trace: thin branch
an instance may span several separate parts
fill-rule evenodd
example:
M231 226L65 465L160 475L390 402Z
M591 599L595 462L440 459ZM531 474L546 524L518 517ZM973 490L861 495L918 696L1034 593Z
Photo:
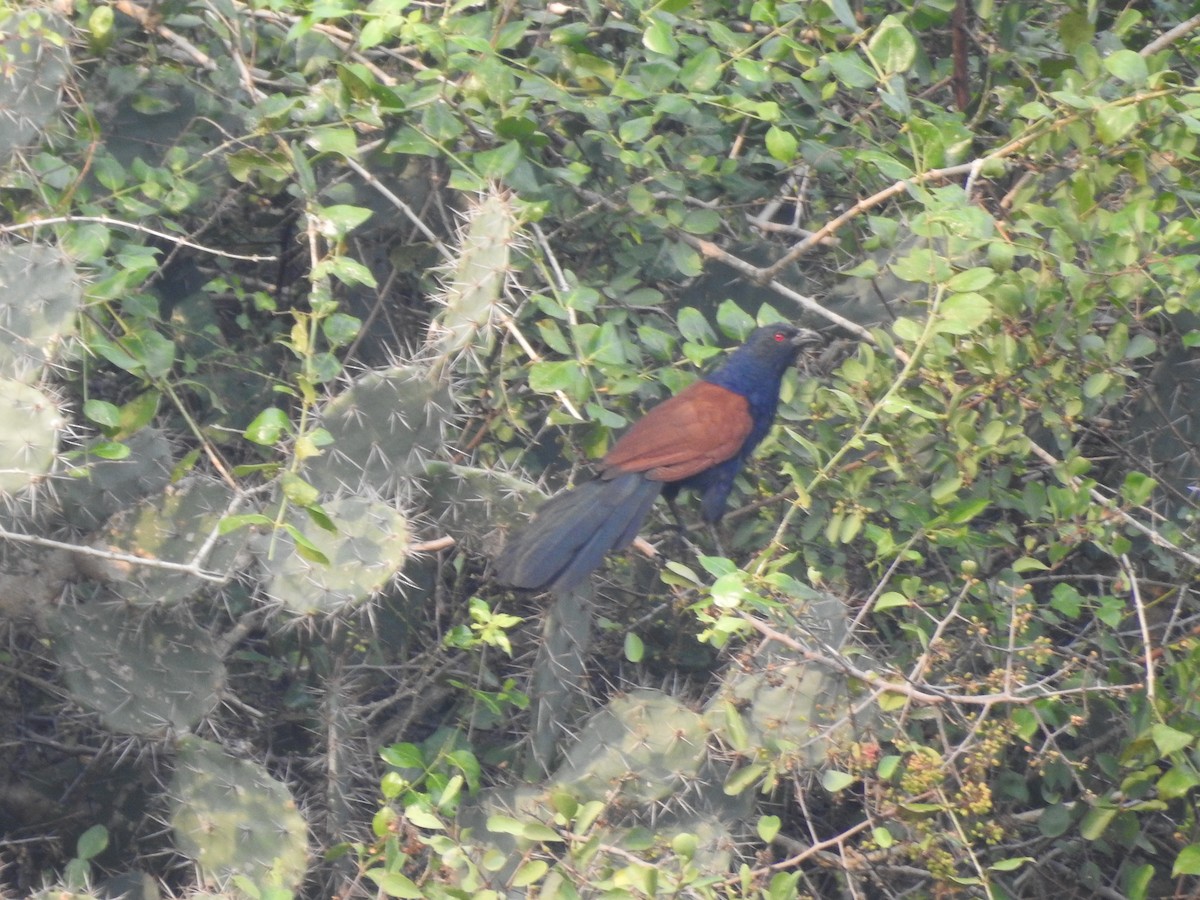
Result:
M1192 565L1200 568L1200 557L1179 547L1150 527L1138 520L1121 508L1113 499L1109 498L1094 488L1087 488L1093 500L1131 527L1143 534L1155 545L1177 555ZM1048 465L1057 469L1061 464L1059 460L1032 440L1030 444L1033 453ZM1072 488L1079 489L1083 483L1077 478L1064 473L1059 476Z
M1141 684L1096 686L1040 691L1035 694L1025 694L1011 690L990 694L968 694L944 692L927 686L923 689L907 682L891 680L872 671L860 668L843 656L821 653L813 650L802 642L778 630L760 619L743 612L739 615L765 638L783 645L804 659L865 683L881 692L899 694L917 703L927 705L942 705L948 703L986 707L1001 703L1027 705L1048 697L1082 693L1119 693L1141 689Z
M190 42L169 28L157 21L157 14L152 15L150 11L128 0L116 0L114 6L120 12L136 20L144 30L155 33L174 45L187 56L207 71L214 72L219 67L210 57Z
M1153 715L1157 715L1156 704L1156 691L1155 658L1147 617L1136 574L1127 554L1123 553L1117 559L1128 583L1138 622L1143 644L1143 660L1146 676L1146 697Z
M192 563L184 564L138 556L82 545L68 543L32 535L23 534L0 527L0 539L54 549L65 550L75 554L95 557L150 568L155 568L184 573L215 583L226 583L230 576L209 572Z
M277 261L278 257L273 255L244 255L221 250L194 242L182 237L161 231L136 223L104 216L68 216L33 219L22 222L0 226L0 234L9 234L53 225L83 223L95 223L132 230L146 234L218 257L255 262L266 262Z
M1151 55L1163 49L1189 32L1200 26L1200 15L1196 15L1172 28L1142 48L1138 53L1144 57Z
M349 157L343 157L342 161L357 174L373 189L404 214L414 225L433 245L444 258L451 263L455 262L455 257L451 251L423 221L409 205L396 194L380 182L372 173L355 160Z

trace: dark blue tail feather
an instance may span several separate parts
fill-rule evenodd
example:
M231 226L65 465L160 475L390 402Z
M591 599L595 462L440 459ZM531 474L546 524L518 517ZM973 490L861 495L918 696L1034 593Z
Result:
M496 562L496 572L500 581L518 588L535 589L548 588L562 594L583 582L592 571L599 567L608 553L628 545L634 538L663 486L661 482L650 480L640 473L624 473L610 479L596 479L553 497L542 506L531 523L511 538Z

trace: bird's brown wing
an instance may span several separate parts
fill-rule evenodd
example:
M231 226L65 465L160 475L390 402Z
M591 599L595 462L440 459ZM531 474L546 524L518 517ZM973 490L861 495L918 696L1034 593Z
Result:
M687 478L735 456L751 432L753 421L746 398L725 388L699 380L671 398L652 408L621 437L600 463L602 472L607 478L618 472L641 472L654 481L672 482Z

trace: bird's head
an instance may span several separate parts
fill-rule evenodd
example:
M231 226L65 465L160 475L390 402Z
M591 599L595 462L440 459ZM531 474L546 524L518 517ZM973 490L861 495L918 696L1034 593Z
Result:
M786 323L775 323L754 329L743 344L734 350L718 368L704 379L742 393L764 386L773 384L776 392L784 373L796 360L803 348L824 343L822 337L816 332Z
M817 332L787 323L775 323L754 329L741 347L732 356L745 355L753 358L766 367L781 374L794 362L805 347L815 346L823 343L823 339Z

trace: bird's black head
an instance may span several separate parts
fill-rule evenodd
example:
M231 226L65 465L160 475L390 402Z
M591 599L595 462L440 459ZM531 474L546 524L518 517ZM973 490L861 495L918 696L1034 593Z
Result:
M785 371L793 364L804 347L824 343L818 333L786 323L776 323L760 327L751 332L742 346L733 351L721 366L704 379L743 393L752 384L773 383L777 386Z

